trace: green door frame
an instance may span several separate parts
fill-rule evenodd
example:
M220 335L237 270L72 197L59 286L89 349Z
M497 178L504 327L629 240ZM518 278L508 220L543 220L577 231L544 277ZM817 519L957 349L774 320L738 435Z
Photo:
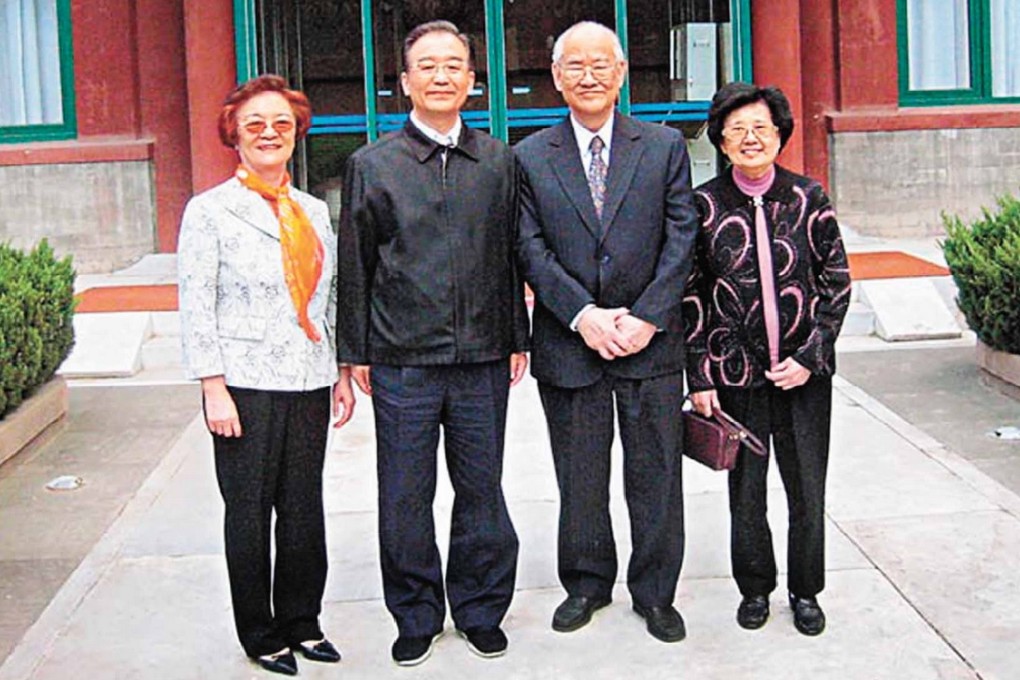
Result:
M494 137L508 140L506 86L503 0L484 0L488 71L490 130ZM259 73L258 28L256 18L256 0L234 0L235 43L238 82L243 82ZM731 18L733 37L733 79L738 80L753 80L753 74L750 17L750 0L730 0ZM375 97L374 47L371 29L372 0L360 0L364 61L365 107L368 141L374 141L378 136L378 119ZM627 0L613 0L617 29L624 52L628 50L627 11ZM629 79L620 91L620 110L629 115L631 108Z

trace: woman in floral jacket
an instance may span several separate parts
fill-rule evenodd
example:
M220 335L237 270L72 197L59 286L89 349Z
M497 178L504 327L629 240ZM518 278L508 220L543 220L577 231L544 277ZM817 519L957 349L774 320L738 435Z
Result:
M730 83L713 97L708 124L709 139L730 160L732 167L694 192L701 219L695 268L687 288L683 314L687 328L687 375L694 409L707 416L720 407L752 430L764 443L770 440L786 491L789 514L788 591L796 628L807 636L823 632L826 618L815 597L824 588L824 501L831 414L831 377L835 370L835 341L849 304L850 282L846 256L833 208L819 183L775 165L776 156L793 133L793 120L787 99L777 88L761 88L745 83ZM743 599L737 610L738 623L749 630L763 626L769 615L769 594L776 588L777 570L766 512L766 476L769 460L744 451L729 476L732 570Z
M188 377L201 380L205 420L212 435L217 479L225 507L225 546L236 630L246 654L268 671L292 675L298 672L293 650L314 661L337 662L341 655L325 637L318 623L327 569L322 493L322 475L331 407L338 427L350 419L355 402L348 367L337 368L333 327L336 305L336 242L325 203L291 186L287 166L297 141L310 129L311 111L306 95L289 89L281 77L268 75L245 82L228 95L218 121L221 141L238 152L239 165L230 179L189 200L182 220L178 252L182 341ZM271 525L275 513L275 566L271 561Z

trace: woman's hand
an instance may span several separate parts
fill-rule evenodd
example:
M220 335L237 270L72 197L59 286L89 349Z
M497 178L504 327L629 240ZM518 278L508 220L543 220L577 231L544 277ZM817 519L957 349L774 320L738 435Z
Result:
M373 395L370 380L370 365L352 365L350 368L353 379L363 393L369 396Z
M340 428L350 420L353 415L356 402L355 396L351 382L351 366L341 366L339 370L339 379L334 385L332 391L332 415L335 420L334 428Z
M795 361L792 357L788 357L778 364L773 371L765 371L765 376L770 380L778 387L784 390L788 390L802 385L807 382L811 375L811 371Z
M201 378L205 416L208 429L214 434L225 437L241 437L242 429L235 403L227 389L224 377L220 376Z
M696 412L706 417L711 417L713 413L713 409L717 409L721 410L717 391L713 389L691 393L690 397L693 407Z
M528 365L528 357L526 353L521 352L512 354L510 358L510 386L512 387L519 383L524 376Z

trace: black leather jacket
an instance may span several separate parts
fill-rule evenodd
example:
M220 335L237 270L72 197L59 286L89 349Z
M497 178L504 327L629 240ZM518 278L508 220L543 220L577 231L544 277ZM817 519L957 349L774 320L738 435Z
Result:
M528 349L528 318L513 252L517 229L517 175L513 154L505 144L485 134L463 126L458 146L447 150L429 139L410 123L350 156L346 169L339 234L338 360L355 364L434 365L486 362Z

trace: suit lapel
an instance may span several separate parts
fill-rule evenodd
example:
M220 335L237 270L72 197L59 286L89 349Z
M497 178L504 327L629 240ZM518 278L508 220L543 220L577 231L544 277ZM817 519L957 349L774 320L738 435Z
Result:
M551 147L550 163L564 192L573 204L586 228L597 239L602 231L600 221L595 212L588 183L570 122L569 117L556 128L558 134L552 135L549 142Z
M268 203L257 194L243 186L235 179L236 184L232 188L226 202L225 209L249 225L274 239L279 240L279 223Z
M638 163L643 153L643 146L640 142L640 128L629 119L615 113L615 119L608 172L606 196L602 217L603 224L602 239L608 231L633 180Z

